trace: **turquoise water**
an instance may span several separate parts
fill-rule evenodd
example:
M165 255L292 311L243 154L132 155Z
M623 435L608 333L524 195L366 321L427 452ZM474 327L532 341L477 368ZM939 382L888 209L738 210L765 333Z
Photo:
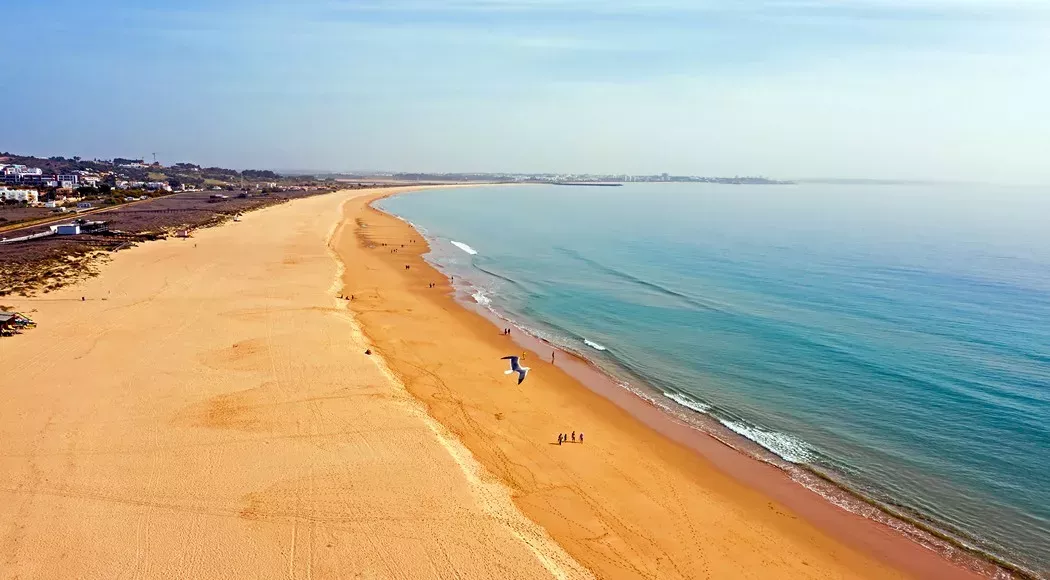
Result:
M1050 191L979 186L721 186L701 184L634 184L616 188L538 186L444 190L400 195L377 205L418 225L432 242L431 260L453 276L468 294L542 337L576 351L657 394L714 417L788 461L827 473L863 494L908 513L985 550L1042 574L1050 574L1050 222ZM471 255L452 240L477 251Z

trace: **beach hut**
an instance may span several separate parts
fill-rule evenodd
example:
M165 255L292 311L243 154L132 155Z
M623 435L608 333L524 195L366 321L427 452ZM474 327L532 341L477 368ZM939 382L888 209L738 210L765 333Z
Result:
M16 312L4 312L0 314L0 326L3 326L7 328L16 328L20 329L36 327L36 323L27 317Z
M18 327L16 322L17 314L15 313L0 312L0 336L9 336L13 334Z

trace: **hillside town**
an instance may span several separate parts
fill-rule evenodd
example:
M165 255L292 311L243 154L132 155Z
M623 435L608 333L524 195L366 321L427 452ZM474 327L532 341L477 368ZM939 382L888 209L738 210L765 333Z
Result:
M343 183L306 176L287 177L267 170L236 170L179 163L169 165L137 159L83 160L78 157L32 157L0 152L0 296L56 289L92 273L94 261L104 254L155 239L190 236L194 230L232 220L249 211L340 188L360 188L368 185Z
M183 163L167 167L158 163L148 164L140 159L123 159L83 162L79 159L49 158L47 168L21 163L4 162L11 156L0 156L0 199L5 203L23 204L30 207L45 207L60 212L69 210L90 208L96 205L115 205L179 192L208 190L223 191L282 191L286 189L303 189L305 185L279 184L280 176L271 172L253 172L271 180L250 179L245 181L244 176L236 171L214 168L204 173L211 177L199 176L202 170L199 166Z

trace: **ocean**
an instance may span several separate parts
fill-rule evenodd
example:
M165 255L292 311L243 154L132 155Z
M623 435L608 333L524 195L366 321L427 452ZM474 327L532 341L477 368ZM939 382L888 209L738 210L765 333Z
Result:
M787 465L804 466L899 514L947 534L965 544L1041 575L1050 575L1050 224L1050 190L969 185L733 185L652 183L609 187L524 186L451 189L405 194L381 200L376 206L415 224L431 242L430 262L455 278L459 292L538 336L590 359L631 388L657 398L681 413L700 414L762 446Z

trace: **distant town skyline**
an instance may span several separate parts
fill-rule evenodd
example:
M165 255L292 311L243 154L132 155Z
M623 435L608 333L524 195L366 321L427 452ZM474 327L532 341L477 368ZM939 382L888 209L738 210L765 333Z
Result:
M967 181L1050 185L1050 105L1050 3L1031 0L856 0L851 2L768 0L605 0L308 0L261 5L245 0L192 0L157 8L126 0L101 0L90 5L63 0L42 0L5 7L7 22L48 22L46 42L32 26L7 27L9 80L0 99L6 117L0 149L24 154L146 158L226 167L331 171L652 174Z

